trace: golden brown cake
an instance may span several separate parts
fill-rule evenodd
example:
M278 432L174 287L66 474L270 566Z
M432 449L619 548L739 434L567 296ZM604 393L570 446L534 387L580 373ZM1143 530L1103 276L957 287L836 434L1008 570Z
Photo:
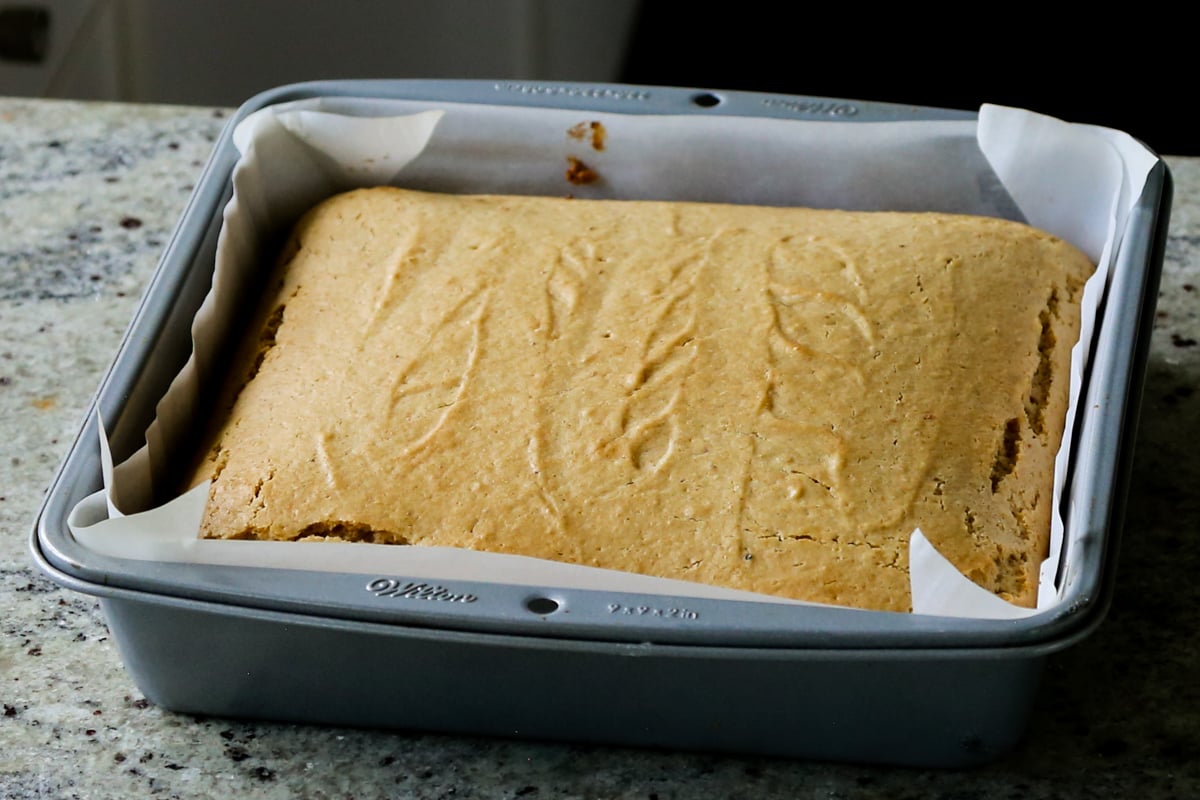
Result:
M828 603L891 610L909 609L908 540L916 526L973 581L1016 603L1032 605L1050 530L1052 472L1066 411L1069 350L1078 337L1078 296L1093 265L1069 244L1029 227L995 219L937 214L863 213L674 202L592 201L538 197L456 196L383 188L344 193L317 206L299 223L228 390L230 408L193 480L213 478L202 536L288 540L325 537L382 543L453 546L540 557Z

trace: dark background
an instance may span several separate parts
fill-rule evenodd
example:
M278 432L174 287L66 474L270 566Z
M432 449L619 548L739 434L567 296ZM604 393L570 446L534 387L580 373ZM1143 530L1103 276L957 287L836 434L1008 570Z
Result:
M624 82L722 89L740 89L975 110L984 102L1023 107L1076 122L1094 123L1127 131L1161 154L1200 155L1200 133L1193 122L1196 106L1194 49L1200 48L1200 36L1175 12L1169 20L1159 17L1153 5L1108 8L1078 6L1070 12L1052 7L998 6L1000 18L968 6L936 15L910 5L884 11L857 3L816 10L801 4L743 2L716 9L647 0L642 4L621 77Z

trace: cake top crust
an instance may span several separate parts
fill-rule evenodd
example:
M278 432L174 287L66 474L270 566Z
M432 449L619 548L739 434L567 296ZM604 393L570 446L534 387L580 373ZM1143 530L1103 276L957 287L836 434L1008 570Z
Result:
M917 526L965 575L1009 600L1031 606L1049 532L1053 463L1066 411L1069 350L1078 337L1077 298L1092 266L1073 246L1042 232L1004 220L942 214L866 213L692 203L436 194L382 187L341 194L312 209L298 225L230 382L228 411L194 480L214 478L202 533L215 538L332 539L468 547L691 580L800 599L895 611L909 608L907 541Z

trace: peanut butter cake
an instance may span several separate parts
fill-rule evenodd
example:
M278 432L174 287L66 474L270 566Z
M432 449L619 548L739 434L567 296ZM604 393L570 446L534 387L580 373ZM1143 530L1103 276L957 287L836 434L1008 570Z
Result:
M1031 606L1050 530L1052 471L1066 413L1069 352L1078 335L1078 296L1093 267L1077 249L1045 233L1003 220L939 214L863 213L691 203L446 195L382 188L350 192L321 203L298 224L227 395L233 398L194 481L213 478L202 536L286 540L321 538L413 545L442 545L533 556L828 603L891 610L909 609L907 542L916 526L970 579L1012 601Z

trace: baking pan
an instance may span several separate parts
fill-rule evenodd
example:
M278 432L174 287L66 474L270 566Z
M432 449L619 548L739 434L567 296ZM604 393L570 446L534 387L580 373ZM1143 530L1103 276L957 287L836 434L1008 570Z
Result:
M117 461L138 449L168 387L191 353L190 324L207 293L235 162L234 126L256 111L299 100L360 98L641 115L706 116L862 123L975 119L967 112L833 99L657 87L480 81L336 81L285 86L250 99L228 123L172 238L81 430L48 492L30 541L38 567L64 586L98 597L132 678L150 700L168 709L209 715L420 729L915 765L961 766L986 762L1015 745L1026 726L1044 658L1087 635L1101 620L1109 602L1171 195L1170 173L1157 159L1129 215L1095 331L1122 344L1087 366L1070 478L1085 501L1072 504L1071 522L1085 532L1069 552L1073 576L1062 603L1023 619L973 619L476 581L432 582L403 576L134 560L94 553L74 539L67 521L104 485L98 421L102 418Z

